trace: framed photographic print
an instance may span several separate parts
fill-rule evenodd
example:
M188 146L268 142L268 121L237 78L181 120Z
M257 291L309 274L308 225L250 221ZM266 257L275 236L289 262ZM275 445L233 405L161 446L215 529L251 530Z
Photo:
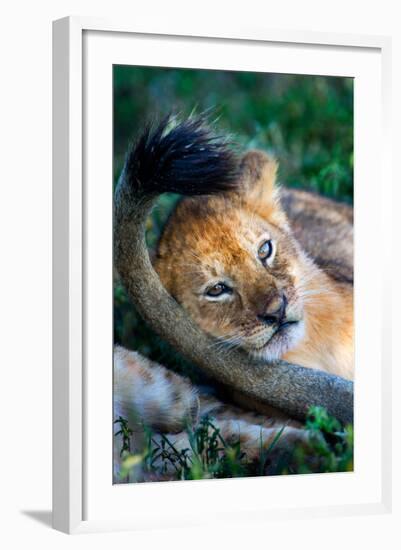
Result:
M54 528L71 532L198 524L210 520L263 520L319 514L349 514L387 511L390 497L389 436L385 429L389 413L390 368L384 312L385 264L390 259L384 238L389 190L387 135L390 43L386 38L255 31L210 33L197 29L150 29L84 18L67 18L54 22L53 64L54 128L54 360ZM373 257L380 249L380 262Z

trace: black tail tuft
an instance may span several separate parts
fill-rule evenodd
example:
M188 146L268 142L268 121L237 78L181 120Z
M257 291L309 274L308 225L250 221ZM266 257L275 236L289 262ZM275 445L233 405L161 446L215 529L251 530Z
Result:
M228 190L234 188L238 183L238 162L236 156L228 147L225 140L214 134L201 117L197 118L190 118L169 128L172 121L171 117L167 117L154 127L149 126L142 135L136 144L128 153L124 170L129 183L139 194L159 194L165 192L173 192L186 195L195 195L210 194Z

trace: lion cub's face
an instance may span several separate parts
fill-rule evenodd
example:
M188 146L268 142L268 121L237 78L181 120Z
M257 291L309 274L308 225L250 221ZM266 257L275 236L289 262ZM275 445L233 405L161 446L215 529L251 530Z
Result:
M304 256L289 230L286 218L280 207L274 183L276 166L265 154L252 152L245 156L242 165L243 184L240 191L214 197L185 199L179 205L167 224L160 243L155 266L164 285L203 330L217 338L216 350L228 346L237 346L247 350L250 354L268 361L276 360L293 347L302 339L304 331L304 313L302 296Z

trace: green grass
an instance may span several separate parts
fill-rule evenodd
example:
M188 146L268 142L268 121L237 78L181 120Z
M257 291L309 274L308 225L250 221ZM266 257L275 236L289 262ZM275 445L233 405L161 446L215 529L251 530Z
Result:
M353 189L353 79L338 77L304 76L222 71L179 69L147 68L124 66L114 66L114 129L115 177L119 174L128 142L140 132L144 124L169 112L181 112L184 117L196 109L200 111L211 109L222 131L230 133L236 141L245 148L258 147L272 151L280 162L280 177L287 185L307 187L342 200L352 201Z
M162 435L158 440L149 428L144 427L147 442L142 454L130 454L133 434L126 420L120 417L116 422L120 428L115 435L124 435L120 453L122 458L121 481L125 480L135 467L140 466L145 473L152 475L154 479L184 480L229 478L308 473L344 472L353 470L353 433L352 426L342 427L335 418L329 416L323 408L314 407L309 410L304 429L308 431L310 449L306 452L304 447L298 446L288 452L280 454L275 452L283 432L282 428L267 449L261 448L258 458L251 460L241 447L239 439L229 442L225 441L213 419L208 417L203 418L196 428L187 428L189 447L181 450L177 449L168 435ZM166 476L167 472L175 472Z

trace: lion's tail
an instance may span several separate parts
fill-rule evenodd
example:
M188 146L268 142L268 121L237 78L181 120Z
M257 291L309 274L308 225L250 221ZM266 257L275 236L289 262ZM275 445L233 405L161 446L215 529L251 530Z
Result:
M157 125L149 125L136 142L128 151L123 172L123 176L137 195L156 195L166 192L173 192L186 195L199 195L215 193L231 189L238 184L238 161L234 152L225 139L215 133L206 123L204 117L192 117L178 124L173 116L167 116Z

